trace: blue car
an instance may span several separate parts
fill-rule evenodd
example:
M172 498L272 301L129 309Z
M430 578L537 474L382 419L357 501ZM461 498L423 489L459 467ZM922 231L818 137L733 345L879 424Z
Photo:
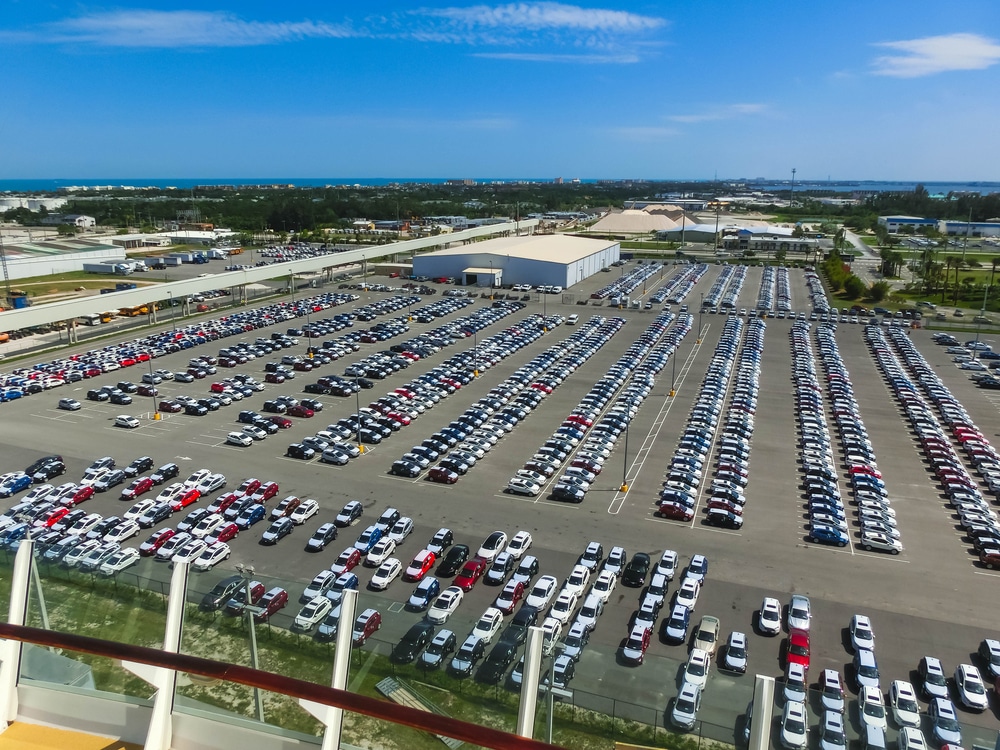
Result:
M8 480L0 485L0 497L7 498L29 487L32 482L31 477L25 474L21 474Z
M266 512L265 506L261 504L256 504L245 510L238 516L235 522L241 530L249 529L251 526L264 519Z
M23 392L17 389L8 389L0 392L0 402L10 401L15 400L20 398L24 395Z
M30 528L30 524L23 522L14 525L0 532L0 548L16 549L22 539L24 539Z
M354 545L363 555L367 555L375 545L383 537L383 532L381 527L377 525L371 525L363 531Z
M663 620L661 627L661 639L669 643L681 643L687 640L691 611L689 608L681 604L675 604L671 612L670 616Z
M813 525L809 532L809 540L815 542L843 547L847 545L849 540L847 534L840 530L827 525Z
M422 611L426 610L430 603L440 592L441 588L438 579L433 577L428 577L421 581L415 589L409 598L406 605L406 609L411 610Z

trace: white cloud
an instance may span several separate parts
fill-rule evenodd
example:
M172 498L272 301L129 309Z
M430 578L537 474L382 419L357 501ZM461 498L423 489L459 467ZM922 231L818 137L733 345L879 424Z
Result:
M413 11L419 15L448 19L472 27L482 26L509 29L524 29L529 30L548 29L632 33L655 29L665 25L663 19L624 11L582 7L554 2L527 2L493 6L483 5L434 9L426 8Z
M581 64L630 64L639 62L639 56L630 53L599 55L601 54L589 55L535 53L473 53L474 57L517 61L536 62L547 62Z
M675 122L690 124L731 119L746 115L758 115L767 112L767 105L758 103L736 103L722 106L712 107L702 112L687 114L668 115L666 119Z
M227 12L124 10L74 17L50 24L37 33L21 34L37 42L88 44L99 46L163 48L256 46L303 40L309 38L342 38L361 35L350 27L306 20L295 22L265 22L247 21Z
M874 72L879 75L906 78L920 77L948 71L985 69L1000 61L1000 44L989 38L969 33L956 33L947 35L934 36L916 39L882 43L875 45L893 50L892 54L878 57L873 61Z

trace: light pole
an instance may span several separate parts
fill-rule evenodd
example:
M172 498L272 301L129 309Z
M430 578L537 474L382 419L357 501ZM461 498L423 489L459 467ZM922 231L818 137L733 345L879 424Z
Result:
M494 297L494 285L495 279L493 266L493 262L494 261L490 260L490 300L493 301Z
M699 308L698 335L696 340L696 344L700 345L702 341L701 337L702 335L702 315L704 307L704 292L701 292L701 303Z
M975 351L978 352L978 346L982 322L985 318L986 307L990 285L987 283L984 293L983 303L977 321L975 343L976 343L976 347Z
M172 296L172 292L168 291L169 302L171 309L171 317L172 329L175 334L176 330L175 315L174 306Z
M676 373L676 356L677 350L675 349L671 356L672 373L672 377L670 395L672 399L675 395L676 391L675 387Z
M474 377L479 378L479 370L478 363L479 365L478 350L478 331L474 329Z
M152 365L152 356L147 361L149 366L150 384L149 382L150 390L150 395L152 399L154 408L154 413L153 418L155 422L161 419L161 415L158 410L157 393L154 380Z
M360 384L359 382L360 376L356 375L355 385L356 401L356 437L359 454L363 454L365 449L361 441L361 437L360 433L361 429L360 414Z
M629 423L627 420L625 430L623 465L623 476L620 491L627 493L629 488L627 482L628 456L628 445Z
M254 614L251 607L252 603L251 580L255 572L255 567L237 563L236 567L245 585L245 605L244 610L247 614L250 634L251 656L251 665L254 670L259 670L259 660L254 622ZM254 687L254 698L258 722L264 723L263 705L259 688Z

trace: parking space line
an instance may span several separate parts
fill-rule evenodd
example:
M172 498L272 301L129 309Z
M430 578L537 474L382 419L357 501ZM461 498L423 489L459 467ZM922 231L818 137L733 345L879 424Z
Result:
M699 344L694 344L682 365L680 377L674 384L674 397L667 396L634 458L632 464L626 472L626 479L631 473L633 476L632 483L639 476L658 436L666 422L673 405L676 401L676 397L693 365L694 359L700 348ZM607 510L608 514L617 515L621 511L628 493L617 490ZM677 354L676 349L671 358Z
M853 548L847 549L814 543L799 543L795 546L806 549L814 549L823 551L851 556L855 555Z
M741 532L709 526L702 525L692 526L693 530L698 530L735 536L742 536Z
M900 555L882 554L877 554L865 552L856 552L855 555L860 557L864 557L874 559L881 559L897 563L910 564L911 561L907 559L900 559Z
M1000 578L1000 573L989 572L978 570L973 570L974 574L992 577L996 577Z

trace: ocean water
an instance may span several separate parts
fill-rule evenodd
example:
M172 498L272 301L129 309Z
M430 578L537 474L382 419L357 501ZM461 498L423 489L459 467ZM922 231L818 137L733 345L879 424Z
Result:
M299 187L345 186L349 185L382 186L395 183L412 183L441 184L451 178L432 177L424 178L325 177L315 178L289 177L260 177L236 178L232 177L166 178L110 178L24 179L0 179L0 192L53 192L73 186L89 187L93 186L175 188L179 190L189 190L200 185L293 185ZM922 183L930 194L946 194L950 192L978 192L983 194L1000 192L1000 182L944 182L850 181L795 181L795 191L822 190L849 193L858 190L909 192ZM765 180L746 181L748 189L781 193L790 189L790 180ZM479 184L498 182L551 182L550 178L478 178L472 178ZM599 182L596 178L580 179L584 183ZM715 181L704 180L706 188L711 187ZM685 178L661 178L665 180L685 181ZM723 183L742 182L742 180L722 180Z

